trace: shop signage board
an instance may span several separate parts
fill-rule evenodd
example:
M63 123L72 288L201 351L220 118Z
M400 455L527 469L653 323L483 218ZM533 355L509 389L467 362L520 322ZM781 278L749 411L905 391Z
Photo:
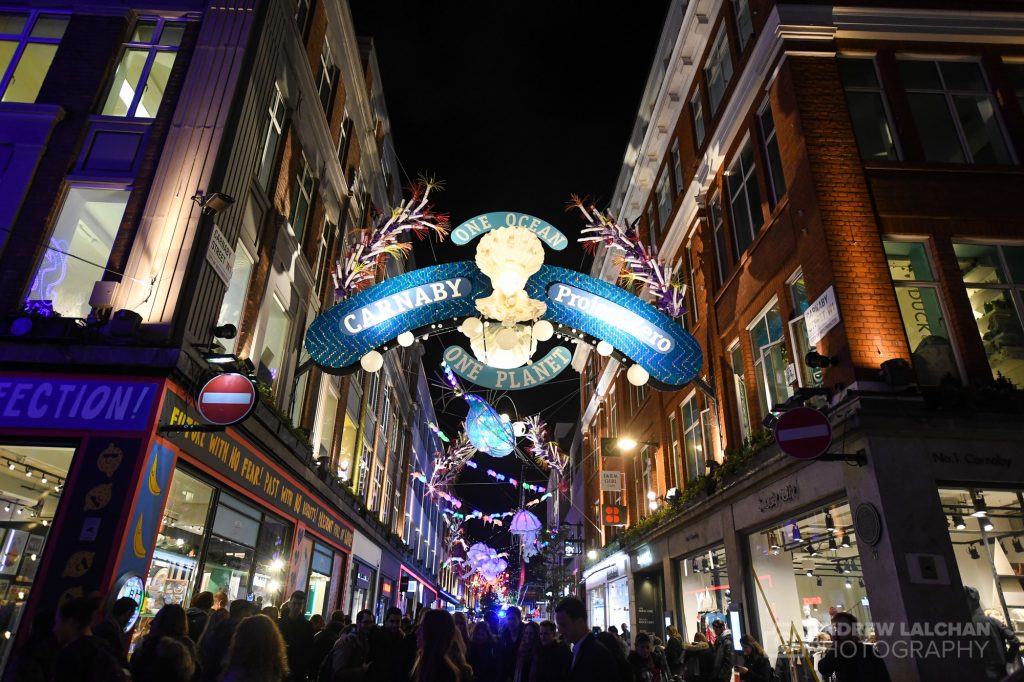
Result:
M622 505L616 505L606 504L602 506L602 516L603 524L607 526L621 526L625 525L627 518L627 514L626 507Z
M156 441L151 447L144 464L142 476L127 528L127 537L122 550L116 575L120 577L129 574L146 575L147 570L161 524L177 456L171 449Z
M568 240L562 232L545 221L530 215L514 212L492 212L476 216L460 224L451 231L451 238L454 243L461 246L468 243L478 236L495 229L510 227L521 227L530 231L551 248L559 251L566 248Z
M338 515L328 503L310 494L264 455L230 433L190 432L170 436L168 441L205 468L214 472L239 489L247 491L261 501L291 518L298 519L342 547L350 548L353 541L352 527ZM196 413L175 393L167 391L160 419L161 424L179 425L199 423Z
M145 429L158 393L158 384L154 382L140 382L99 379L58 378L6 376L0 383L0 427L15 428L41 428L88 429L92 431L137 431Z
M210 379L203 387L198 395L197 406L201 415L208 423L224 426L234 424L248 417L255 407L256 395L255 387L251 379L239 373L225 373Z
M808 460L816 459L827 451L832 441L832 430L828 417L817 410L806 407L798 407L782 413L774 428L775 441L783 452L797 459Z
M481 362L459 346L450 346L443 352L443 358L454 373L464 379L477 385L497 390L515 390L527 388L542 384L557 376L571 364L572 354L567 348L558 345L542 358L522 367L502 370L493 368Z
M813 345L817 344L825 335L830 330L840 322L840 316L833 286L829 286L805 311L804 316L809 343Z
M206 259L225 286L229 286L233 269L234 255L234 250L217 225L214 225L206 255Z
M623 476L623 473L618 471L601 471L601 492L621 492L623 488L622 480Z

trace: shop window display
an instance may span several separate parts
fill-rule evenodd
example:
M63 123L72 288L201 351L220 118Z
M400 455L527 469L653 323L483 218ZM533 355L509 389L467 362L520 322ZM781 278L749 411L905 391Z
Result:
M30 445L0 445L0 569L0 633L16 633L35 579L74 453L74 448ZM9 653L10 636L0 637L0 670Z
M679 572L683 612L682 616L683 634L691 642L698 631L713 640L712 624L717 620L726 619L731 599L725 550L724 546L720 545L681 559Z
M939 494L946 516L957 565L963 586L978 589L982 611L1009 626L1020 636L1024 633L1024 500L1022 492L968 489L940 489Z
M783 667L795 666L800 675L807 657L815 664L829 647L832 613L843 611L851 613L863 624L872 620L848 502L841 500L753 534L749 538L757 615L765 649L774 666L781 657Z
M588 599L589 623L591 627L600 627L604 629L606 625L605 602L605 587L602 585L594 589L588 590Z
M622 623L629 623L631 614L629 599L628 579L623 578L607 583L607 618L609 626L614 625L619 628Z
M316 614L327 615L332 572L333 568L333 553L330 549L316 542L313 549L307 598L306 613L307 617Z

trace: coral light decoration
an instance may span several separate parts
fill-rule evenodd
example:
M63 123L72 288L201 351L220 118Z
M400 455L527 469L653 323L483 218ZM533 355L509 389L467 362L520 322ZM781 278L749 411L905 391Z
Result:
M424 480L427 484L427 494L436 497L440 497L447 500L457 508L461 506L450 494L449 488L470 458L476 453L477 449L463 432L443 451L436 454L432 473L428 481ZM423 480L427 478L421 475Z
M524 419L526 430L525 436L531 443L529 450L530 454L538 460L553 468L561 476L564 472L566 460L555 442L548 439L547 427L537 414Z
M526 510L521 510L516 512L511 521L509 528L509 532L520 537L522 543L523 553L523 559L528 562L532 556L536 555L539 551L537 536L541 529L542 525L538 518L531 512Z
M508 565L507 560L494 549L485 543L476 543L470 547L467 553L467 562L488 582L493 582L505 571Z
M469 410L465 423L466 433L470 441L479 451L484 452L494 457L504 457L515 450L516 440L512 425L504 421L489 403L476 395L466 393L462 396L469 404Z
M411 232L421 238L432 231L440 240L447 236L449 228L448 215L433 212L433 205L428 201L431 191L442 189L442 183L421 176L411 187L411 196L393 209L389 215L380 217L372 229L364 231L357 242L346 249L343 259L339 262L335 276L336 298L342 300L371 285L376 279L381 262L387 256L403 257L411 248L411 243L398 241L403 232Z
M675 274L675 268L660 261L654 248L650 249L640 241L638 231L634 225L625 227L616 222L610 215L599 210L593 204L587 205L583 199L574 195L569 206L578 208L586 220L587 226L581 230L582 236L577 240L585 246L603 243L608 247L622 252L620 259L620 279L628 285L638 282L644 285L653 298L652 304L660 311L673 318L679 317L685 310L686 285Z

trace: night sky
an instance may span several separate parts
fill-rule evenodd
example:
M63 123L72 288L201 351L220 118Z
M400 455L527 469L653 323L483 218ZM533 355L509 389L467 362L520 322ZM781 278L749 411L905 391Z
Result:
M445 191L437 195L436 208L450 215L452 226L487 211L514 211L531 214L550 222L568 236L571 244L561 253L546 248L546 263L576 269L590 269L590 259L575 241L582 222L577 214L564 212L571 193L597 197L599 206L606 206L611 197L668 6L667 0L626 3L589 3L558 0L509 2L399 2L375 0L350 0L358 34L374 37L403 183L425 172L445 182ZM499 460L478 453L479 470L465 469L455 493L485 513L506 511L519 505L518 491L483 474L489 467L524 480L544 483L544 473L512 456ZM579 376L571 367L543 386L502 396L488 396L500 412L523 416L540 412L552 429L556 422L575 422L579 412ZM416 246L417 267L473 258L476 240L464 247L425 242ZM461 398L444 405L438 391L434 402L443 430L454 437L467 410ZM455 334L427 340L427 377L437 377L441 350L454 342L468 349L466 337ZM467 531L500 547L509 539L473 521Z

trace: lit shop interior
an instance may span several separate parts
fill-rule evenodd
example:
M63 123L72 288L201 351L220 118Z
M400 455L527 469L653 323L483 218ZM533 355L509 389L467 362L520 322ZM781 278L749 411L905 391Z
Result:
M0 631L0 669L3 669L11 639L9 635L17 630L25 605L30 593L75 451L73 447L63 447L9 444L0 446L0 545Z
M1024 631L1024 497L1021 492L969 489L940 489L939 494L946 516L957 565L963 586L978 589L981 608L985 613L1010 626L1020 636Z
M850 611L862 624L872 621L848 501L839 501L751 535L749 541L753 569L755 609L765 649L774 661L776 651L800 651L802 643L816 662L828 647L828 633L831 629L830 611Z
M683 612L682 635L691 642L697 632L703 633L712 642L714 638L712 626L716 620L724 620L728 623L728 609L731 602L731 595L724 544L684 558L680 561L681 596Z
M590 625L600 627L604 629L613 625L618 628L624 623L630 623L632 614L630 608L628 578L623 576L588 590L588 608Z
M176 469L174 473L146 584L141 626L136 632L146 632L148 620L165 604L181 604L187 608L192 596L199 591L225 592L230 600L249 599L261 605L277 604L281 599L280 592L287 575L286 566L291 536L291 524L261 510L181 469Z

